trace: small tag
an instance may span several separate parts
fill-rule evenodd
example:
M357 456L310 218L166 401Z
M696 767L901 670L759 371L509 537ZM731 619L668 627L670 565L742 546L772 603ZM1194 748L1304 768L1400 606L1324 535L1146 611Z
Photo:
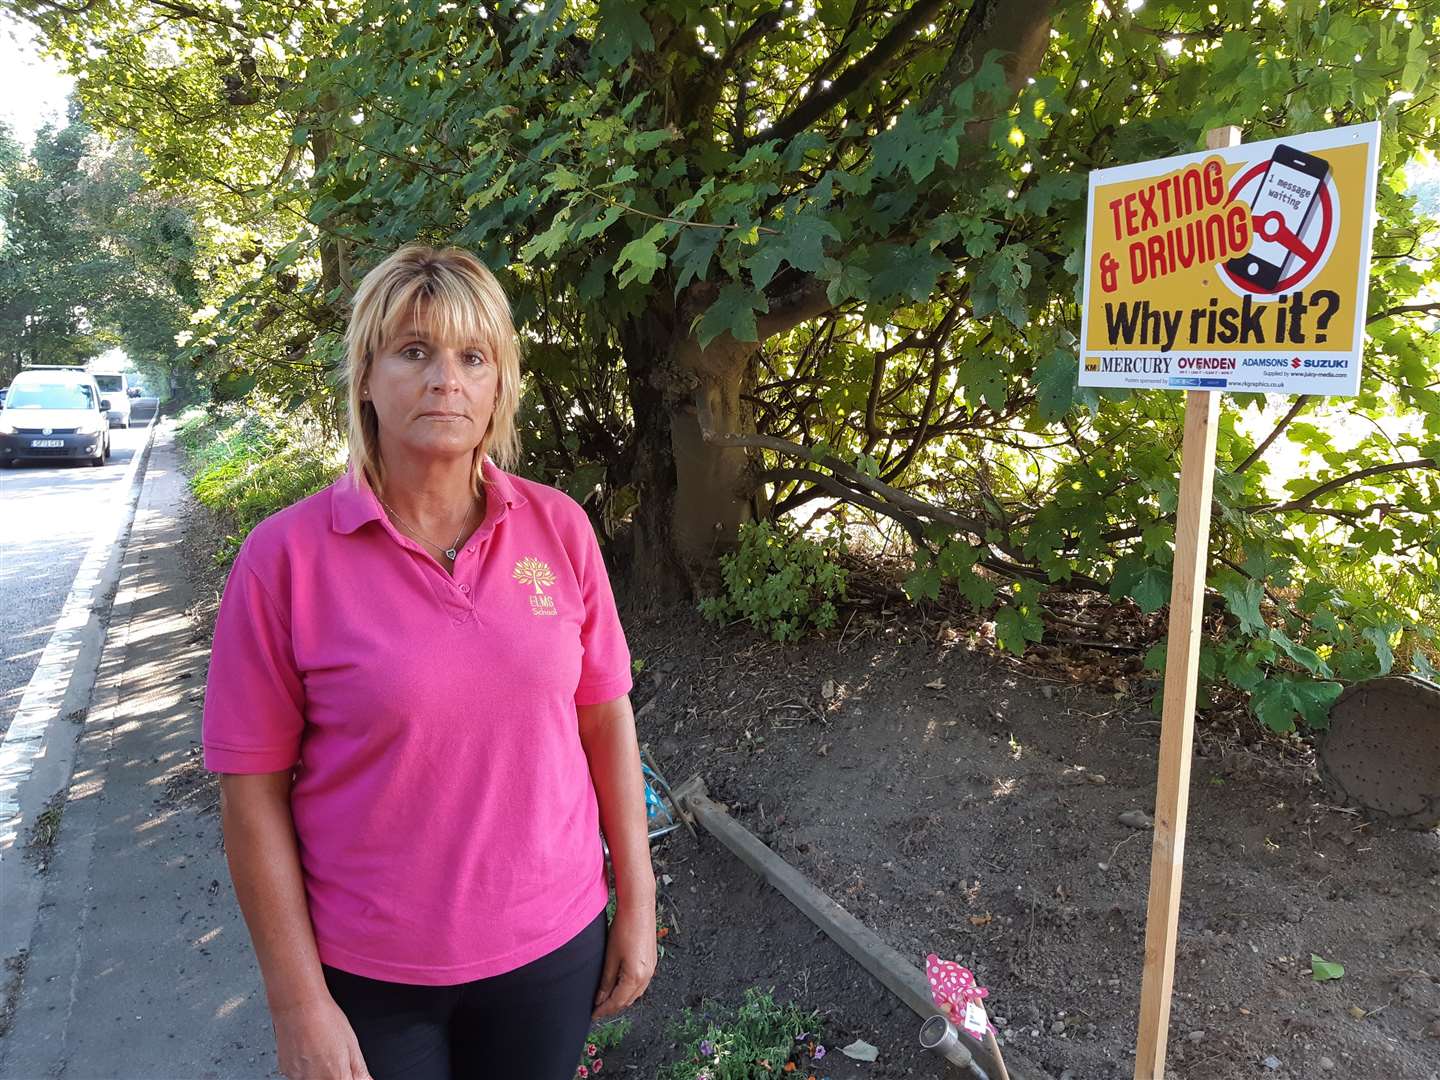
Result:
M966 1004L963 1022L964 1029L977 1037L983 1037L988 1029L988 1024L986 1012L983 1006L980 1002L973 1000Z

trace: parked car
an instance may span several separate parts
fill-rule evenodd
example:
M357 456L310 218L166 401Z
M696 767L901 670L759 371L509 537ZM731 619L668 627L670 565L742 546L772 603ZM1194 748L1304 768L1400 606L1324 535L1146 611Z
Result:
M109 457L111 448L107 412L115 402L103 395L93 375L79 368L31 368L20 371L13 380L0 413L0 468L23 460L80 459L101 467Z
M128 376L126 372L103 372L91 371L100 391L112 402L107 411L109 421L112 426L117 425L129 429L131 417L131 397Z

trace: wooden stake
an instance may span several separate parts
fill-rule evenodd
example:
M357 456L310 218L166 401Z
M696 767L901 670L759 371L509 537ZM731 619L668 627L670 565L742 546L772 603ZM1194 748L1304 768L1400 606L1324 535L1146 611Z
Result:
M1201 624L1208 563L1208 546L1220 395L1214 391L1187 391L1166 664L1141 1003L1134 1080L1164 1080L1186 828ZM1226 127L1207 132L1207 147L1213 149L1240 144L1240 128Z

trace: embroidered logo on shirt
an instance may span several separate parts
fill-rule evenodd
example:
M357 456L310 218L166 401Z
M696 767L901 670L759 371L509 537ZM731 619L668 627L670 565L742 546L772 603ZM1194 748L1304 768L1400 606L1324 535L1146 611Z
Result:
M533 586L535 594L529 597L532 614L539 616L555 616L556 611L554 598L544 594L544 586L553 586L558 579L547 563L533 557L527 557L517 561L512 576L521 584Z

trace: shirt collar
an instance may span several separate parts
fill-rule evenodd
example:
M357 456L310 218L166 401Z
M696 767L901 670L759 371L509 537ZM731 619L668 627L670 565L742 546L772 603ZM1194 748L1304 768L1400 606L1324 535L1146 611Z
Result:
M348 534L354 532L367 522L381 519L384 514L378 499L363 474L357 473L353 464L333 487L331 495L332 527L337 533ZM525 506L528 500L517 488L510 475L497 467L487 455L482 464L482 475L487 485L487 491L494 494L510 509Z

